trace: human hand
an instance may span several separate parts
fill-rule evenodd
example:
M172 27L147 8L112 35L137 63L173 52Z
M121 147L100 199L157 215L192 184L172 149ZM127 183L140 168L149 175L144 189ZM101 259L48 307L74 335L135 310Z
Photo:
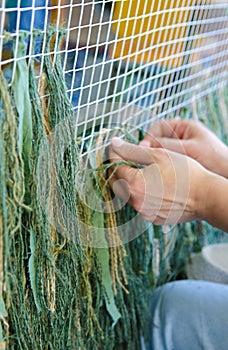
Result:
M161 148L153 148L134 145L117 138L113 138L110 150L110 160L114 162L123 160L135 162L139 167L133 167L126 165L120 165L109 179L114 192L117 196L128 202L135 210L139 212L144 219L152 222L157 225L174 224L199 219L200 208L204 205L204 190L208 171L193 159L184 155Z
M191 120L172 119L170 120L164 120L156 122L148 131L144 139L140 143L140 145L150 147L158 148L162 147L179 153L183 153L201 163L204 167L213 172L228 178L228 147L214 134L201 123Z

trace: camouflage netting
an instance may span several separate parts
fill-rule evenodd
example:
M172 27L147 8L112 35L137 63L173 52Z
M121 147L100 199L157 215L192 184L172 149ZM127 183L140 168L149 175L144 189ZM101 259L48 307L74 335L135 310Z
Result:
M0 71L0 89L1 107L0 130L0 227L1 277L0 314L1 318L0 339L1 348L12 349L38 349L125 350L140 349L140 332L144 330L147 314L148 294L157 286L182 276L191 251L205 244L224 239L223 233L203 223L190 223L169 228L148 226L144 233L128 243L123 244L116 228L121 222L129 220L136 213L127 206L116 214L109 211L102 213L98 210L92 210L85 205L78 193L77 173L81 168L78 150L81 142L79 134L67 147L62 160L56 159L49 147L53 137L53 130L63 119L72 120L73 112L68 100L63 76L60 56L55 56L55 63L50 55L45 55L39 87L35 78L33 59L28 63L23 57L26 44L24 40L26 33L22 33L14 77L11 85L6 79L4 71ZM223 140L227 141L227 127L224 120L227 115L228 96L227 89L223 89L216 94L212 94L196 103L194 113L219 135ZM108 187L103 167L98 161L98 169L91 169L95 191L108 202L112 195ZM47 147L45 175L44 181L48 190L46 207L41 203L37 172L39 168L41 147ZM100 236L102 248L89 244L94 233L94 227L105 227L107 233ZM67 236L60 218L65 216L68 209L77 220L73 224L69 223L67 230L71 235ZM51 46L56 43L51 29L47 36L45 53L51 52ZM61 190L61 198L67 206L66 212L56 202L56 182ZM73 137L70 124L66 124L64 137ZM192 111L187 108L182 111L182 117L187 118L192 116ZM53 217L60 221L60 225L52 226ZM139 223L138 231L143 231L143 223ZM88 202L91 194L85 193ZM64 140L59 139L59 148Z

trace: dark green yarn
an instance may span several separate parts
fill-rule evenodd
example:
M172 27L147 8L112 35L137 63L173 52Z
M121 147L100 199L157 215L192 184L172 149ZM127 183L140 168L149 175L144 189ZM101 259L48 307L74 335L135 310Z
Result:
M1 125L14 127L12 135L10 130L1 133L2 176L1 199L1 216L3 216L4 244L4 260L5 264L4 279L5 286L3 296L7 312L8 330L3 327L3 335L6 339L7 347L11 349L110 349L122 346L132 349L139 347L139 341L137 323L140 314L135 307L137 300L136 290L145 289L136 272L132 269L130 257L126 257L124 263L129 281L129 288L136 291L127 297L121 287L117 286L116 304L121 313L122 320L113 328L112 320L106 309L105 300L105 291L102 282L102 267L97 258L97 250L67 239L53 228L43 211L38 197L36 172L42 139L50 136L45 128L44 121L45 107L51 132L63 118L73 118L72 110L66 95L61 63L57 55L54 66L51 59L47 54L44 60L45 92L48 96L48 101L43 102L39 97L34 71L33 63L28 67L30 95L32 111L33 140L30 158L30 173L24 176L24 169L17 142L18 137L18 115L15 108L15 101L11 92L8 88L3 76L2 81L1 102L3 103ZM75 176L78 165L77 144L71 143L66 150L63 163L58 170L58 180L62 190L62 195L76 216L78 207L77 194L72 189L76 187ZM24 187L29 188L29 200L31 211L24 204ZM22 192L19 202L13 197L13 186L18 186ZM53 32L47 33L46 51L51 52L50 48ZM9 172L16 172L17 176L12 185L5 179L12 177ZM72 138L70 126L65 132L67 137ZM47 171L47 183L53 180ZM48 157L46 171L51 162ZM80 226L75 234L80 235ZM8 96L5 104L4 93ZM53 166L59 161L54 159ZM9 227L7 220L12 220Z

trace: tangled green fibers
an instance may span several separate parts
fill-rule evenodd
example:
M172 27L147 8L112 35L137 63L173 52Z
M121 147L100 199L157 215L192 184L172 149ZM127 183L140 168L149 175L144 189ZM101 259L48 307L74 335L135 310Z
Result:
M54 32L51 28L46 35L44 62L38 86L35 75L35 63L32 59L29 65L24 56L26 45L24 40L26 33L21 34L17 55L15 74L11 86L6 81L3 71L0 71L0 91L1 107L0 130L0 236L1 270L0 317L1 315L0 342L2 348L27 350L36 349L102 350L141 349L140 336L144 331L147 318L147 306L150 291L158 285L175 278L184 268L193 245L197 242L194 224L176 226L171 232L165 232L161 228L150 225L144 232L129 243L123 244L115 228L124 221L128 221L136 214L128 205L116 213L93 210L87 206L78 193L79 183L76 176L81 169L81 163L79 155L79 145L69 122L65 124L63 138L58 140L59 148L66 138L72 140L65 149L63 159L58 159L51 148L55 129L63 120L74 120L73 112L66 93L60 55L56 55L55 61L50 54L56 39L60 44L61 32L57 40ZM98 167L91 170L95 192L108 203L112 195L107 185L104 166L98 162ZM40 153L44 151L45 165L46 204L41 203L37 172L40 168ZM107 234L100 233L101 248L88 244L94 235L94 227L107 229ZM66 227L71 236L66 235L63 220L69 210L76 219L73 223L69 220ZM66 207L58 205L58 195L55 188L60 189L62 203L68 203ZM139 232L143 230L139 220L137 223ZM85 198L88 202L90 198L85 192ZM57 224L53 225L53 218Z

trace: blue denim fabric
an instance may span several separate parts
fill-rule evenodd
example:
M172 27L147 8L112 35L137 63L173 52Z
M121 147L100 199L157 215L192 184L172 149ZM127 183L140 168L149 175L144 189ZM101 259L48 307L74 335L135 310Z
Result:
M153 293L150 306L151 312L151 318L148 328L149 345L146 350L228 350L228 285L219 284L210 282L201 281L183 280L169 283L164 286L159 288Z

